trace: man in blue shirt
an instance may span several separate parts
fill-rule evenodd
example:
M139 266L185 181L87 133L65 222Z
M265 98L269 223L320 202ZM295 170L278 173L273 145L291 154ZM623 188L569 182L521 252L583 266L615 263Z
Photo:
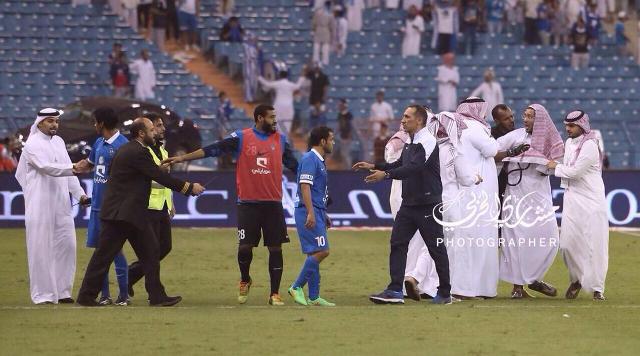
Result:
M108 180L111 161L119 147L129 141L117 130L118 118L114 110L110 108L99 108L94 111L94 123L97 133L101 135L96 141L88 158L82 164L88 164L90 168L94 168L93 184L91 204L91 211L87 234L87 247L97 248L100 229L100 221L99 217L103 194ZM114 260L119 289L119 296L114 304L123 306L129 304L128 293L128 267L126 259L121 250ZM98 303L102 305L113 304L109 290L109 279L106 275L102 289L101 296Z
M330 221L326 212L327 196L327 172L323 156L332 152L334 143L334 132L325 126L318 126L311 131L309 141L310 151L303 155L297 174L298 191L294 216L302 250L307 256L306 260L297 279L288 290L289 294L294 298L295 302L302 305L335 306L335 304L327 301L319 296L320 282L319 264L329 255L329 245L327 237L327 229L330 225ZM303 288L308 282L309 300L305 299Z

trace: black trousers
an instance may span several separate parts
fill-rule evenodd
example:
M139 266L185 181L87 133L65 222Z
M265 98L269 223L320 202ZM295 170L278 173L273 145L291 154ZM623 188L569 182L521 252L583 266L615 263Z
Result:
M397 291L402 291L409 242L416 232L419 231L428 249L430 255L434 261L439 280L438 295L445 297L450 296L451 284L450 286L449 262L445 244L443 241L443 229L441 225L435 221L433 214L435 213L438 218L442 220L441 212L434 211L434 205L409 206L401 205L393 225L390 243L390 259L389 257L391 282L386 289ZM437 243L440 237L442 243Z
M158 249L158 256L160 261L166 257L172 249L172 241L170 217L166 209L161 211L157 211L149 210L148 214L149 220L149 227L153 233L156 245ZM140 280L145 275L144 266L142 262L139 260L134 262L129 266L128 275L128 283L132 286Z
M455 52L455 49L452 45L452 34L439 34L437 40L437 54L442 55L451 52Z
M525 43L529 45L533 45L540 44L540 40L537 25L537 19L531 18L525 18L525 24L524 22L525 28L524 39Z
M148 226L142 230L130 223L123 221L101 220L101 227L99 243L93 254L87 267L83 281L78 296L79 301L95 300L102 287L104 279L115 256L123 248L124 242L128 240L138 258L144 266L145 286L148 293L150 303L158 303L164 300L167 296L160 280L160 268L157 243L153 233Z

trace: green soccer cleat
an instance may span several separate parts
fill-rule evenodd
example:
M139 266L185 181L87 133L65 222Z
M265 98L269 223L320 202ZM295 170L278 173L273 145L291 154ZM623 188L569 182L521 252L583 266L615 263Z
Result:
M252 281L250 280L247 282L240 281L239 286L238 300L239 304L245 304L248 298L249 291L252 283Z
M331 307L335 307L336 305L337 304L333 303L327 301L320 297L316 298L318 299L312 300L308 300L308 304L311 305L318 306Z
M299 304L305 306L309 305L308 304L305 297L303 289L299 287L297 288L290 287L288 290L288 294L292 297L293 297L294 301Z

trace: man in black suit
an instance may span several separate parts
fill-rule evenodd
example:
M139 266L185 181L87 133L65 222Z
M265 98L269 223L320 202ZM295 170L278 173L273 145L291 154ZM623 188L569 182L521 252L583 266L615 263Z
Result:
M160 169L154 162L146 146L155 144L155 127L148 118L137 118L130 127L132 141L120 147L113 159L110 169L110 175L102 205L101 216L101 227L99 243L88 265L77 300L78 304L86 306L99 306L95 301L111 262L115 256L122 248L126 240L129 241L144 269L145 279L145 286L149 295L149 304L153 306L170 306L182 301L180 296L168 297L160 280L159 251L157 241L147 221L147 210L152 181L186 195L199 195L204 191L204 187L197 183L185 182L172 177ZM80 174L84 168L77 164L73 169Z

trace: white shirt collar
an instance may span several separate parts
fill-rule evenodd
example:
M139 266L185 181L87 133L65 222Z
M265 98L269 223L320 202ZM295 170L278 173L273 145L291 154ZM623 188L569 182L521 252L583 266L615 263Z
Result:
M324 159L321 154L319 154L316 150L312 148L311 150L320 160L324 162Z
M429 132L427 127L426 126L414 134L414 137L412 143L418 142L420 138L425 135L431 135L431 133Z
M104 141L109 144L113 144L113 142L117 139L118 135L119 137L120 135L119 131L115 131L117 132L107 140Z

